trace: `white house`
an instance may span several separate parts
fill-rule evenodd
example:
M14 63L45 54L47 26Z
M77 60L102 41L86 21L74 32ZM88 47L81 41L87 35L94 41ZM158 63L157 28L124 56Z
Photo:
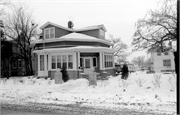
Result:
M169 52L156 52L152 53L153 65L155 73L156 72L161 72L170 71L174 71L175 69L174 55L172 51L167 51Z

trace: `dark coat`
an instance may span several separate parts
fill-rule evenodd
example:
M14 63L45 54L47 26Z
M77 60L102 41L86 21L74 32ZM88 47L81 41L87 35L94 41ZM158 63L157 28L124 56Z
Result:
M124 63L122 70L122 79L127 79L127 78L129 74L128 66L125 64Z

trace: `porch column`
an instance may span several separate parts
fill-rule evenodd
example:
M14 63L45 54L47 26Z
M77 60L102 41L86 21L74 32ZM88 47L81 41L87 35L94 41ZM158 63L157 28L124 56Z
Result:
M100 56L100 60L99 58L100 64L100 70L102 70L102 60L103 62L102 56L102 52L99 52Z
M102 52L102 69L106 68L105 67L104 58L104 52Z
M44 53L44 68L45 74L47 71L47 55L48 54Z
M37 53L38 61L38 74L40 70L40 57L39 53Z
M76 66L78 70L80 66L80 52L77 52L77 63L78 61L77 65L79 66Z

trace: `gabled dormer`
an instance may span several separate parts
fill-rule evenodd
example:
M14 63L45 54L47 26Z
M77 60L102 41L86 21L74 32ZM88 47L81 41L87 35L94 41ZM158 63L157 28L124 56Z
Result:
M94 37L102 39L105 39L105 32L107 31L104 25L98 25L94 26L91 26L79 29L74 29L75 32L84 34Z
M42 35L43 37L41 38L45 39L49 39L58 38L68 34L72 32L72 29L67 28L53 23L52 22L48 22L44 24L44 25L40 27L42 30Z

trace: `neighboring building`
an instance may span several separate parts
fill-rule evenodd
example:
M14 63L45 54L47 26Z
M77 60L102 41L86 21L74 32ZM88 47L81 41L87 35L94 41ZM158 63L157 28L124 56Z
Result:
M105 40L105 36L106 28L102 25L92 26L84 28L79 29L75 29L68 26L68 28L49 22L48 22L41 26L42 32L41 39L32 42L31 45L34 46L33 56L34 64L34 70L37 76L42 77L50 77L54 78L54 76L55 72L60 70L59 69L63 66L65 66L69 75L70 79L76 79L83 76L84 75L86 76L89 72L91 67L94 67L96 72L100 74L100 75L105 71L109 74L110 74L114 75L115 73L114 56L113 55L115 51L109 47L113 44Z
M152 55L154 70L156 72L161 72L174 71L175 69L174 56L173 52L169 51L167 52L156 52L152 53Z
M24 60L19 56L19 52L17 48L17 45L12 41L14 40L3 40L5 41L1 41L1 55L2 53L1 58L1 75L2 77L17 76L22 76L26 74Z

